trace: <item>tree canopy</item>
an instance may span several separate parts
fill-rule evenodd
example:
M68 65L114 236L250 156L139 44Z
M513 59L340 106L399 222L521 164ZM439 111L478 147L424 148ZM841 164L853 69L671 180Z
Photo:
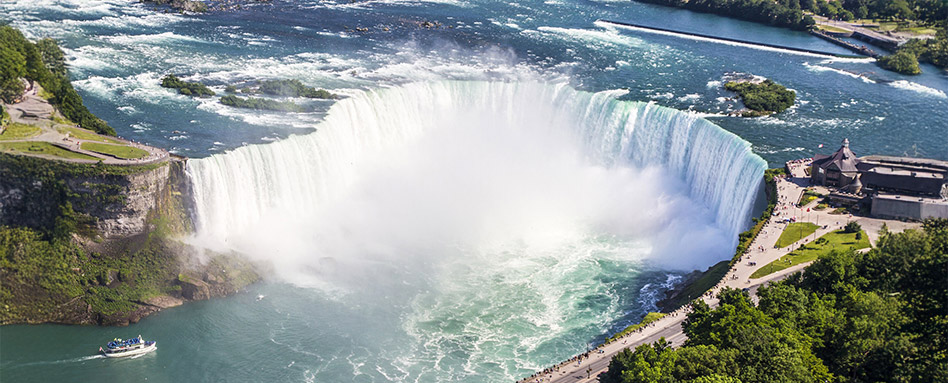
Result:
M726 288L719 296L721 304L713 310L700 300L693 303L693 311L682 325L688 339L683 347L671 350L664 340L616 354L601 381L605 383L664 382L923 382L948 381L948 234L948 220L932 219L924 222L922 229L893 234L883 229L874 249L864 254L853 252L834 252L815 261L806 271L759 289L759 304L755 306L745 292Z
M34 44L24 37L20 31L10 26L0 26L0 97L4 102L11 103L24 92L24 87L21 78L38 83L53 96L50 102L58 107L61 113L68 119L78 123L81 127L92 130L100 134L115 135L114 131L108 124L91 113L83 104L82 99L71 85L68 75L63 52L55 41L50 39L43 39Z

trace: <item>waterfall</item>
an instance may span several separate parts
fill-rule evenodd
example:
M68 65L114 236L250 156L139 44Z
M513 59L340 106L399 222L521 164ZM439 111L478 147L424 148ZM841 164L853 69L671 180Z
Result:
M193 185L196 231L200 237L222 240L247 230L263 217L276 211L286 215L304 217L344 194L359 178L362 164L381 160L387 150L417 140L434 131L448 129L463 123L503 124L513 127L529 124L553 130L566 129L581 142L587 161L603 166L658 166L684 182L689 197L711 211L717 226L734 237L746 225L766 164L760 157L752 153L749 142L695 115L648 103L619 101L608 92L592 93L575 90L564 84L442 81L412 84L363 92L336 103L314 133L291 137L275 143L245 146L225 153L189 161L187 172Z

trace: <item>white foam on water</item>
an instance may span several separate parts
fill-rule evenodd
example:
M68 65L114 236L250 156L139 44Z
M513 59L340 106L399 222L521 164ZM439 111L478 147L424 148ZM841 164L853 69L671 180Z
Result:
M948 98L948 94L943 91L913 82L904 80L900 80L889 83L890 86L901 89L913 91L919 93L928 95L940 98Z
M803 66L807 68L808 70L816 72L831 72L841 74L850 77L859 79L867 83L875 84L877 82L864 75L826 66L809 64L808 62L804 62Z
M562 38L585 43L592 43L597 45L627 48L633 47L638 48L644 47L650 45L643 40L627 35L620 33L614 28L613 29L604 24L603 29L583 29L541 26L536 29L537 31ZM529 33L532 31L523 31Z

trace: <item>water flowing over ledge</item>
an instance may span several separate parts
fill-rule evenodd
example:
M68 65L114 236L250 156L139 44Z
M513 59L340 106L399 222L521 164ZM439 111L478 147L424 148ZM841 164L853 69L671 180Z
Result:
M410 142L438 129L452 129L452 124L464 121L502 122L510 126L542 124L552 130L564 127L581 140L589 162L604 166L659 166L682 180L692 199L710 209L718 226L733 237L746 225L766 164L741 138L695 115L647 103L616 100L611 92L590 93L575 90L564 84L442 81L410 84L398 87L368 91L336 103L314 133L290 138L270 144L245 146L226 153L190 161L187 170L193 184L197 232L200 237L223 241L230 235L240 233L277 209L283 214L305 216L344 193L360 176L360 164L378 159L386 149Z

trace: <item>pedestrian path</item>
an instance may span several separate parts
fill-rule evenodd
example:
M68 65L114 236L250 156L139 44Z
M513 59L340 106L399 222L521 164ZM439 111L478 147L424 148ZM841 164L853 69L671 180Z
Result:
M777 203L774 213L740 259L728 272L723 279L700 298L713 307L717 306L716 294L725 288L747 289L755 302L757 288L768 283L783 279L795 272L802 270L812 262L796 265L757 279L750 278L754 271L782 257L791 251L830 232L841 229L850 221L857 221L863 226L873 243L878 237L878 232L884 222L891 232L896 232L918 226L918 224L836 214L831 214L831 210L817 211L813 209L817 201L802 207L795 206L809 184L804 168L809 165L807 159L788 162L787 167L791 173L789 177L777 179ZM689 306L684 306L656 321L611 343L601 346L520 381L524 383L545 382L572 383L596 382L598 375L606 371L613 356L625 349L652 343L663 337L674 347L681 346L687 338L683 332L681 325L690 310ZM783 221L788 218L800 222L810 222L820 226L815 232L783 248L775 248L775 244L786 225Z
M72 152L83 154L95 158L95 160L62 157L18 151L12 153L79 163L95 163L100 162L113 165L139 165L160 162L170 159L170 155L168 151L121 138L110 136L100 136L88 130L82 130L77 126L60 123L54 116L59 117L55 108L46 100L39 96L42 92L42 88L38 85L34 85L22 96L20 102L15 104L3 104L13 122L41 128L40 134L29 138L0 141L4 143L33 142L44 142ZM81 144L88 143L104 144L107 139L108 144L131 147L143 150L149 154L145 157L136 159L128 159L83 149ZM91 139L74 136L68 133L70 129L77 131L85 132L84 137L93 137L97 139Z

